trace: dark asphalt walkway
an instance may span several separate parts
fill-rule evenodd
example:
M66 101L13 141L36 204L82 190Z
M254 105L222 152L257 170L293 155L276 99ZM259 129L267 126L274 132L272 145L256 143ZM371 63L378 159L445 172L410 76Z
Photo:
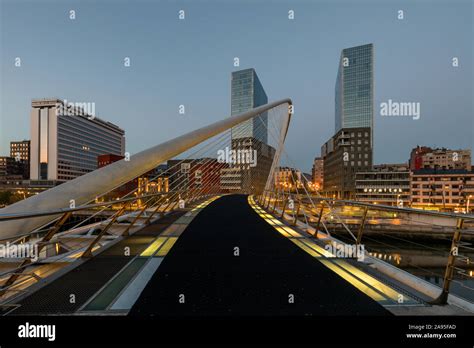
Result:
M163 316L186 315L390 315L387 310L348 283L273 229L248 205L246 196L242 195L223 196L215 201L198 214L180 237L146 287L130 312L131 315L152 315ZM234 256L234 247L240 248L240 256ZM290 294L294 295L294 303L289 303Z

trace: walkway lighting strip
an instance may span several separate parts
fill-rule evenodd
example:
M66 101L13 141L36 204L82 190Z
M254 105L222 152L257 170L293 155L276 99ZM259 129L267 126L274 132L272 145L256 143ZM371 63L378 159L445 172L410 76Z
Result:
M275 228L280 233L286 237L303 250L315 258L328 268L340 276L352 285L376 301L382 304L387 305L399 304L399 300L401 294L373 277L345 261L340 259L311 240L305 237L295 230L286 225L264 210L256 204L252 196L248 196L248 202L251 206L264 220ZM403 305L411 304L411 305L420 303L407 295L403 294Z
M139 255L142 257L148 257L153 256L158 257L162 257L166 256L176 242L178 237L171 236L169 237L159 236ZM190 211L193 212L199 211L205 208L209 204L221 196L215 196L201 203ZM167 231L165 230L162 235Z

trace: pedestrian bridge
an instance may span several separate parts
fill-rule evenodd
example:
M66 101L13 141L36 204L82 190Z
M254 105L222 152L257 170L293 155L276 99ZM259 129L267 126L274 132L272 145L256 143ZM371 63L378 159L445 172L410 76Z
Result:
M457 272L466 275L464 248L470 247L460 239L473 218L466 215L446 214L328 199L310 191L310 186L290 171L288 179L293 185L281 185L278 167L283 163L292 164L284 146L293 111L291 100L285 99L230 117L161 144L0 210L0 235L3 253L0 265L0 308L4 315L46 314L175 315L334 315L473 314L474 306L470 300L450 292L451 284L457 281ZM397 219L416 221L436 221L452 235L444 255L446 260L442 288L398 267L394 259L382 259L377 252L366 249L364 241L368 242L375 237L363 234L373 214L388 216L397 213ZM136 180L137 188L122 195L121 187L132 180ZM351 208L351 219L358 219L357 229L348 225L347 207ZM331 228L336 222L344 235L332 235ZM168 169L157 173L152 170L166 161ZM18 255L20 249L31 253Z

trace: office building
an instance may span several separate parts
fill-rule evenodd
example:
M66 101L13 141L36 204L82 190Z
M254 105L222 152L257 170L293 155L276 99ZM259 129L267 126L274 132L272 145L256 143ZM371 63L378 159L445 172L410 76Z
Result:
M314 160L312 168L312 180L313 188L318 191L322 190L324 181L324 160L322 157L318 157L314 159Z
M20 180L20 181L24 179L26 167L25 166L25 161L17 161L16 158L11 157L7 156L2 156L0 159L0 176L4 177L8 177L13 179Z
M15 164L15 169L16 175L21 175L24 180L29 179L30 171L30 140L24 140L22 141L14 141L10 142L10 157L14 159L16 163Z
M383 164L381 165L374 165L372 170L360 172L357 172L355 177L356 191L356 200L369 203L396 206L402 207L409 206L411 202L411 174L407 164Z
M253 68L232 72L231 79L231 115L237 115L257 107L268 103L268 99L264 89L254 69ZM267 111L260 116L246 121L232 128L232 139L247 138L254 138L265 144L268 144L268 118Z
M101 168L106 166L110 164L118 161L124 159L124 156L120 155L110 154L102 154L97 157L97 168Z
M200 158L196 159L172 160L167 161L168 167L169 185L172 192L188 196L195 196L205 194L218 193L221 186L221 171L229 166L225 163L221 163L216 158Z
M448 170L453 169L470 171L472 169L471 160L471 149L464 149L454 150L443 148L439 148L433 149L429 147L422 146L418 146L412 150L410 156L409 164L412 171L423 169Z
M108 200L109 201L114 199L121 198L127 194L128 194L138 188L138 179L136 178L124 184L119 187L108 193L104 196L104 200ZM125 157L121 155L109 154L104 154L97 156L97 169L102 168L107 166L115 162L122 160Z
M209 158L204 158L192 165L190 169L190 191L187 193L191 196L196 196L206 194L216 194L220 192L221 184L221 170L229 166L225 163L220 163L217 159Z
M275 153L275 149L267 144L262 142L255 138L250 137L248 138L242 138L232 139L231 146L231 150L245 154L241 156L243 160L235 163L227 162L228 166L221 170L221 186L226 192L253 193L251 192L261 193L265 188Z
M374 82L374 58L373 43L360 46L343 49L340 56L335 91L335 135L328 140L321 148L321 156L324 161L323 167L324 175L323 184L325 194L334 198L347 199L354 199L356 191L355 182L355 173L372 170L373 146Z
M277 190L290 191L295 191L296 189L303 188L304 182L301 171L295 168L287 167L280 167L275 170L274 177L275 187Z
M372 166L371 128L365 127L363 128L352 128L339 130L336 135L323 145L321 149L321 154L324 161L323 167L324 175L323 181L325 194L332 198L345 199L355 199L355 176L357 172L371 171Z
M343 49L340 56L339 67L337 75L335 91L335 132L345 129L356 128L370 128L371 142L371 146L373 145L372 136L374 107L373 109L374 91L374 55L373 44L367 44L365 45Z
M420 169L412 173L411 187L412 207L423 209L430 209L444 211L453 211L458 212L473 211L472 203L474 198L474 171L470 171L461 169L455 170L446 170Z
M232 128L231 133L231 147L233 151L252 153L256 153L256 160L258 157L258 162L255 166L239 164L235 165L231 164L228 168L223 168L222 176L222 185L230 191L247 193L255 190L259 192L263 191L273 159L276 150L268 144L268 113L266 112L259 116L244 122ZM268 103L268 99L264 89L254 69L252 68L233 72L231 78L231 115L237 115L257 107Z
M142 176L142 180L145 185L139 185L139 187L144 188L146 193L154 193L169 192L169 178L167 170L168 168L166 164L161 164L152 170L143 175Z
M198 159L182 159L184 160L176 159L172 160L168 160L167 163L169 179L169 187L172 192L182 191L182 192L186 191L189 187L191 179L191 167Z
M0 176L6 176L10 174L12 169L12 167L15 161L14 160L12 157L5 156L1 156L0 159Z
M241 170L237 167L227 167L220 170L220 183L221 191L225 193L240 192L242 189Z
M158 167L133 179L110 192L106 194L104 199L111 200L123 197L131 192L136 191L137 195L152 194L150 193L168 192L169 188L168 178L165 172L166 170L166 166L158 166ZM123 159L124 156L109 154L105 154L97 156L97 167L101 168Z
M25 140L21 141L14 141L10 142L10 157L28 162L29 164L30 156L30 140Z
M125 151L125 140L124 131L114 124L88 114L82 108L72 107L58 99L40 99L32 101L31 120L31 141L30 180L37 181L63 182L77 177L97 169L97 156L108 153L123 156Z

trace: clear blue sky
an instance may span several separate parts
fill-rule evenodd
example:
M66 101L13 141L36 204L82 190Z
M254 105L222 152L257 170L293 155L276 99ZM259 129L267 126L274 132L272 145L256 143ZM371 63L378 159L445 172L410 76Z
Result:
M233 70L233 57L240 57L241 68L255 68L270 100L291 97L295 105L295 113L287 142L287 150L296 165L306 171L310 170L313 158L320 154L320 147L334 132L334 89L339 57L341 49L367 43L375 44L375 163L406 162L411 148L418 144L472 149L474 129L473 114L473 6L470 0L429 1L425 0L393 1L300 1L216 0L172 1L45 1L1 0L0 155L8 154L8 142L30 137L29 120L31 98L56 97L73 101L95 102L97 115L126 129L127 151L133 153L230 115L230 75ZM421 119L416 121L409 118L384 118L379 115L379 103L389 100L421 102ZM460 65L456 70L451 65L452 56L459 57ZM186 19L180 22L177 17L180 9L186 10ZM123 58L131 57L131 68L123 68ZM287 20L288 9L295 10L295 21ZM14 57L21 57L22 68L14 68ZM397 20L398 9L405 10L405 20ZM178 115L179 104L186 105L186 115ZM70 8L76 11L76 21L68 18Z

